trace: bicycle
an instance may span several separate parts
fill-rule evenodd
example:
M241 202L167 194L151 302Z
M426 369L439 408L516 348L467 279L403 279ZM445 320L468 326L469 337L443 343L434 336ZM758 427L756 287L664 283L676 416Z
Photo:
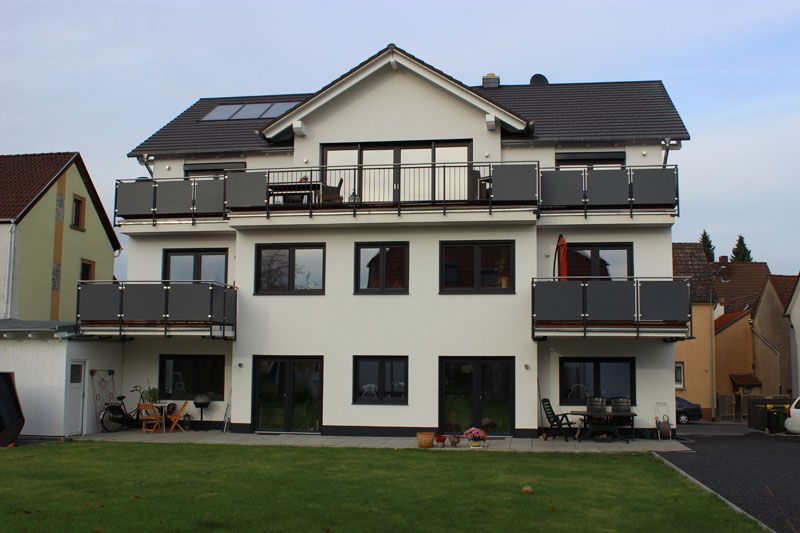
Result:
M117 402L106 403L100 417L100 424L105 432L116 432L123 428L141 428L140 414L137 406L129 412L124 403L125 395L116 396ZM145 398L145 392L142 387L137 385L132 388L130 392L139 392L139 403L146 403Z

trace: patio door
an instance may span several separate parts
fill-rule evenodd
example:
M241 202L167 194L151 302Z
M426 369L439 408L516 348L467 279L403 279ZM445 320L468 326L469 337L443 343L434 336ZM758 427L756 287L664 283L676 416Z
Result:
M321 431L322 401L322 357L312 357L285 358L277 357L258 357L254 359L253 416L253 428L257 431L317 432Z
M514 391L513 358L462 358L440 357L440 430L445 433L462 433L470 427L479 427L491 435L511 435L514 427Z

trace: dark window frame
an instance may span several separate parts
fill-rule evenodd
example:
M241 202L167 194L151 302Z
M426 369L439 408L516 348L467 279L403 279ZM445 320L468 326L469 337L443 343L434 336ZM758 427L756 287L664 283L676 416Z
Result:
M570 250L591 250L591 277L601 277L599 274L599 264L598 260L600 250L625 250L627 253L627 277L630 278L634 277L634 251L633 242L586 243L573 243L567 242L568 255Z
M675 361L675 375L677 378L677 370L679 366L680 368L681 379L679 383L679 381L675 380L675 388L679 390L685 390L686 388L685 362L681 361Z
M409 387L409 365L408 356L384 356L362 355L354 355L353 360L352 387L352 404L379 405L408 405ZM378 372L378 384L377 399L360 398L358 394L359 361L376 361L379 363ZM385 398L385 365L387 362L391 363L400 362L405 365L405 396L402 398Z
M96 278L96 263L94 260L86 259L81 259L81 267L79 273L80 281L94 281ZM85 279L84 280L83 273L84 266L89 267L90 277Z
M410 245L409 241L382 241L378 242L354 242L354 294L409 294L410 260ZM380 248L381 269L379 275L379 288L360 288L360 251L365 248ZM404 247L405 272L403 288L386 288L386 252L388 247Z
M587 402L573 400L565 397L562 378L563 372L564 363L593 363L593 382L597 387L601 381L600 363L629 363L630 394L631 406L636 405L636 357L560 357L558 364L558 373L559 401L560 405L577 406L585 406ZM606 398L608 404L610 404L610 398Z
M329 151L346 150L357 150L357 161L356 165L363 165L363 152L366 150L394 150L393 163L386 165L401 165L400 155L401 149L426 148L430 148L432 152L432 159L431 163L435 163L435 149L441 147L463 147L467 148L467 158L470 163L473 159L473 141L470 139L455 139L451 140L430 140L414 141L410 140L402 141L383 141L356 143L330 143L320 145L320 161L322 161L323 166L327 166L327 154ZM427 163L421 163L418 165L423 165Z
M224 255L225 259L225 266L224 283L227 284L228 276L228 248L166 248L162 250L162 280L170 280L170 257L175 256L193 256L193 281L202 281L200 277L202 270L202 255Z
M326 288L326 276L327 272L326 257L326 245L323 241L313 243L261 243L255 245L254 290L253 295L324 295ZM260 287L261 269L261 250L288 250L289 254L288 272L294 272L295 256L296 249L321 249L322 253L322 287L319 289L294 289L294 276L289 274L289 289L272 290Z
M555 157L556 169L565 166L583 166L589 168L596 166L618 166L625 167L626 163L626 151L611 151L609 152L556 152Z
M70 221L70 228L81 231L85 231L86 198L77 194L73 194L72 203L72 209Z
M199 394L205 394L209 396L210 401L225 401L225 360L226 356L223 354L159 354L159 361L158 388L160 398L172 400L192 400ZM165 368L167 359L176 359L193 360L195 385L194 388L197 389L197 361L210 358L221 359L222 363L222 374L221 391L209 393L204 391L195 392L191 397L177 397L165 398L165 379L166 375Z
M515 264L515 240L471 240L439 241L439 294L515 294L516 269ZM510 269L510 286L506 288L496 287L480 287L480 248L486 245L491 246L508 245L510 249L509 265ZM445 287L445 249L449 246L473 246L473 270L474 274L473 287Z

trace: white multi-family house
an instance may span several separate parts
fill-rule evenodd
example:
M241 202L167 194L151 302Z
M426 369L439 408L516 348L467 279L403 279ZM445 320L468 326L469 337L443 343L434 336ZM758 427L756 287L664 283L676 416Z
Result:
M126 388L150 383L175 402L205 394L211 402L203 418L218 423L229 404L233 431L400 435L423 430L455 432L477 425L496 435L534 435L547 424L540 411L540 400L548 397L558 412L585 409L587 397L631 398L638 428L651 428L658 413L674 413L674 343L691 335L688 282L672 278L671 229L678 213L678 171L667 159L689 136L661 81L552 84L538 73L523 85L503 85L495 75L486 75L479 86L468 86L392 44L314 93L200 99L128 154L143 163L150 176L118 181L114 221L129 238L128 280L80 284L77 325L82 336L116 336L125 340L119 377Z

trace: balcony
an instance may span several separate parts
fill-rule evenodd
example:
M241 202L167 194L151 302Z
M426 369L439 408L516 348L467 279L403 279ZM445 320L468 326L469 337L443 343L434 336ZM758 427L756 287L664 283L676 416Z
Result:
M690 291L688 278L585 278L565 277L561 278L534 278L532 282L532 300L533 338L538 341L550 336L559 337L590 336L603 337L653 337L671 340L691 338L691 316Z
M163 281L105 281L79 282L78 289L76 325L80 334L131 336L139 335L190 336L231 339L236 337L237 288L216 282L202 281Z
M623 210L633 215L635 211L655 211L678 215L678 180L676 167L626 167L595 169L540 169L537 162L474 162L376 166L362 165L345 167L333 166L233 171L217 176L184 178L117 180L115 199L115 225L119 220L156 222L166 219L190 220L193 224L202 219L224 219L242 214L263 214L266 218L280 211L303 211L312 216L315 212L325 210L349 210L354 214L367 210L396 210L399 215L404 211L435 208L445 213L453 209L483 208L487 210L529 207L537 213L575 211L585 214L599 210Z

